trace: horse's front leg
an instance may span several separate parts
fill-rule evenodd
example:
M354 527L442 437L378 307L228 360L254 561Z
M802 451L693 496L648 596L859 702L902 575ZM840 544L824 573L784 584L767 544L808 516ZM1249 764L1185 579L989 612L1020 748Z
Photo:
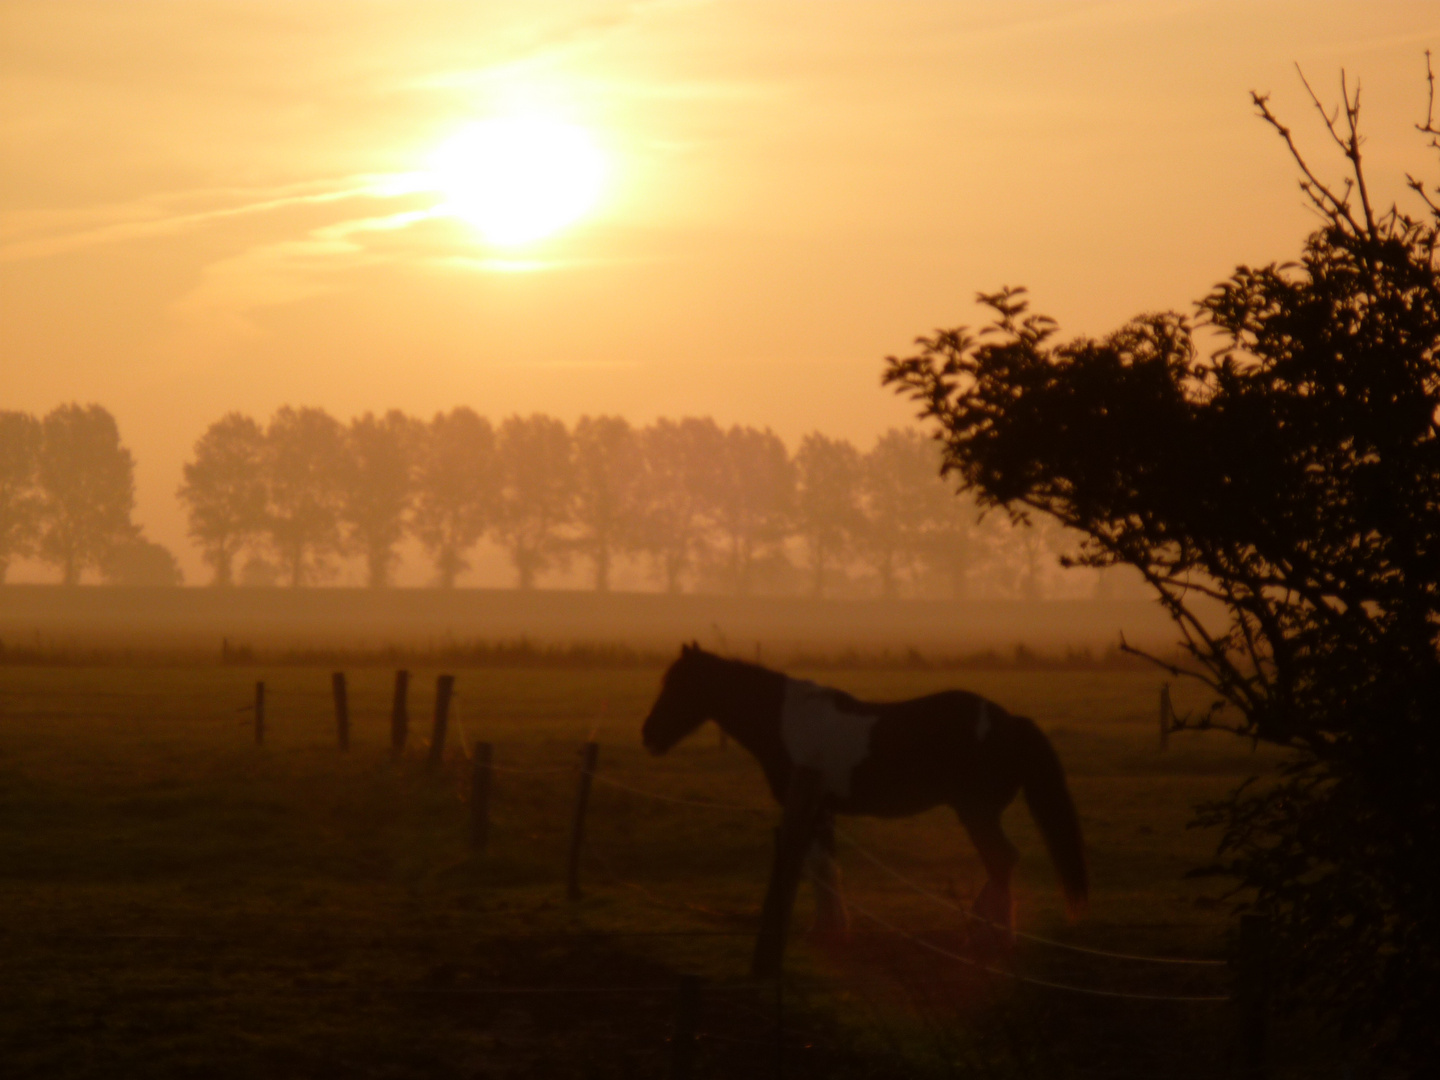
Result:
M849 922L842 892L839 867L835 857L834 817L832 811L825 809L819 813L813 841L807 853L806 870L815 892L816 906L815 931L820 935L842 940L848 936Z
M1004 834L997 816L993 819L971 819L963 821L987 872L987 880L976 899L973 912L978 922L977 942L1008 948L1013 945L1013 900L1011 890L1011 880L1019 853Z

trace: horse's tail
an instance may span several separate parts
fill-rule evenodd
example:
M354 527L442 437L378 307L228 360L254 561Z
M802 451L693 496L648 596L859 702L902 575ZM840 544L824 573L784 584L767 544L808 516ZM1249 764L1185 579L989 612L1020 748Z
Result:
M1017 717L1021 732L1019 751L1020 780L1027 804L1038 827L1060 878L1069 913L1073 918L1083 913L1088 901L1088 874L1078 815L1059 759L1049 739L1032 720Z

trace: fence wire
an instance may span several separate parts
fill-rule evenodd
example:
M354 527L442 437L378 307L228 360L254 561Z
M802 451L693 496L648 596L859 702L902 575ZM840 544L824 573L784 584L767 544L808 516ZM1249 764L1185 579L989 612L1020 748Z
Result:
M1058 941L1022 931L1011 930L984 918L925 888L881 860L861 845L853 837L837 828L836 835L845 841L850 849L921 896L991 928L1013 933L1015 937L1057 949L1105 958L1156 964L1207 967L1226 967L1228 962L1220 960L1160 957L1101 949Z
M849 833L836 828L836 835L855 853L917 895L972 920L1041 946L1088 956L1125 962L1192 967L1223 968L1227 962L1219 960L1150 956L1064 942L994 924L920 884L871 852ZM928 941L915 931L904 929L849 898L841 897L849 908L888 932L939 956L1008 980L1067 993L1137 1001L1209 1003L1229 1001L1229 995L1176 995L1107 990L1030 977L990 965ZM466 994L505 993L658 993L656 988L516 987L506 988L296 987L305 992L354 992ZM675 796L631 785L594 772L591 780L639 798L667 804L736 813L774 815L775 809L722 801ZM639 893L654 904L671 910L697 912L713 917L730 917L699 904L669 902L641 883L622 878L599 852L586 848L612 882ZM286 700L313 702L332 701L332 692L315 688L285 688L266 685L267 705ZM73 696L88 703L155 702L158 696L145 691L77 691ZM499 773L538 776L576 773L576 766L523 767L491 763L490 768ZM17 700L44 696L37 691L0 688L0 699ZM184 935L95 935L99 937L172 940ZM672 932L669 937L751 933L747 931ZM470 753L458 707L455 716L463 751ZM236 713L254 712L254 702L237 707ZM816 879L815 886L842 895L823 881Z

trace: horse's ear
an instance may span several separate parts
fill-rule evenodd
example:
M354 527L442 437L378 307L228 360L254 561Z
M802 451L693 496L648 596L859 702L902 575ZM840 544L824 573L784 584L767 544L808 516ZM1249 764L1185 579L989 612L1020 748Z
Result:
M694 645L691 643L682 643L681 656L683 657L690 654L694 650Z

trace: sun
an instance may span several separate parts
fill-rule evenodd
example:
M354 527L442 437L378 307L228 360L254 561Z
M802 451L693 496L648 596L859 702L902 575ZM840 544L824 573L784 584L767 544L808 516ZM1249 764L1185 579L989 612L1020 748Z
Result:
M471 123L449 139L432 155L429 165L435 188L446 197L439 210L470 223L494 246L515 247L548 237L585 216L597 203L606 176L605 158L585 129L540 116L512 116Z

